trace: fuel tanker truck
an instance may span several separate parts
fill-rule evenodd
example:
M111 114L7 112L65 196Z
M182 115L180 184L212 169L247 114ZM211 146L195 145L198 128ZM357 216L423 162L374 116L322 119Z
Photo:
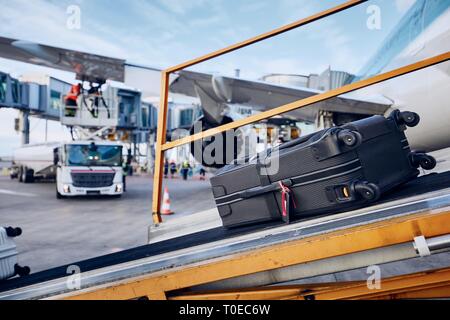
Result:
M51 179L56 181L56 197L60 199L67 197L95 195L103 195L120 197L124 191L122 165L122 145L114 142L94 141L75 141L66 143L62 142L35 144L26 145L14 151L11 178L23 183L31 183L38 179Z

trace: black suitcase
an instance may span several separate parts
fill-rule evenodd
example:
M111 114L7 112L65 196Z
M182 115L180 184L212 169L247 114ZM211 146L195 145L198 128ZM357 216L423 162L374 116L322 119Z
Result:
M407 126L412 127L417 125L421 119L414 113L395 110L388 118L380 116L374 116L338 127L328 129L285 143L241 164L235 163L222 168L211 180L212 190L224 227L234 227L280 219L289 222L291 218L299 218L340 212L363 207L378 200L380 195L418 176L418 166L430 171L437 164L433 157L420 152L411 152L407 139L404 133Z

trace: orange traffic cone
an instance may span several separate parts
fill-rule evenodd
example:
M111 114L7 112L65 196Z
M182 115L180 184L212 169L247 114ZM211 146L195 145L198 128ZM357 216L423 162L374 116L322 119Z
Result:
M165 187L163 199L163 202L161 210L161 214L164 215L170 215L174 213L170 208L170 199L168 189L169 188Z

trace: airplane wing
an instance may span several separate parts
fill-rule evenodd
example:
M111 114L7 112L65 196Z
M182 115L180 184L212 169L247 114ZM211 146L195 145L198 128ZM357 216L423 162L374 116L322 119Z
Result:
M76 73L78 80L83 80L95 82L101 82L105 80L111 80L120 82L124 82L125 60L118 59L77 51L58 48L26 41L0 37L0 57L4 58L43 66Z
M226 77L184 70L178 73L178 77L170 84L170 92L182 94L189 96L196 96L200 98L204 111L208 117L218 123L221 121L220 116L223 112L225 104L237 104L249 106L258 111L262 111L277 107L297 100L306 98L321 93L322 91L305 88L284 86L261 81L255 81L238 78ZM338 97L296 110L292 112L292 116L307 121L315 121L317 114L319 110L324 111L365 115L384 114L388 108L392 105L392 102L381 97L363 100L352 98L348 95L343 95Z

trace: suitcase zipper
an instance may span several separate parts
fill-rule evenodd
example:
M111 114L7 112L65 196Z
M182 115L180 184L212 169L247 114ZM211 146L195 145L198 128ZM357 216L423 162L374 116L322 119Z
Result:
M360 164L359 158L352 161L325 169L320 170L301 175L288 179L282 180L283 184L287 185L288 187L292 188L322 181L334 178L352 173L358 171L363 167L360 165L349 170L332 175L326 175L318 179L310 180L305 181L305 177L310 177L316 175L322 176L323 173L328 172L332 172L347 166L349 167L354 164ZM223 206L232 204L253 197L262 195L267 193L276 191L280 191L279 181L278 181L266 186L252 188L248 190L236 192L228 195L219 197L215 199L217 206ZM306 182L297 182L300 180Z

